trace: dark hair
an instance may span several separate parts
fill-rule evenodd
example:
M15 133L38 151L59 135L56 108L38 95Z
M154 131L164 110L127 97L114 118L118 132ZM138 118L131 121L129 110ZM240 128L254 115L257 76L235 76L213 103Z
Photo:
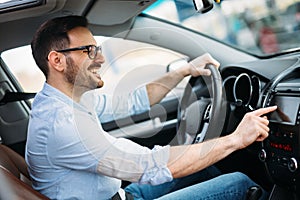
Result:
M63 17L58 17L47 21L40 26L36 32L31 43L32 54L34 58L36 63L41 70L47 78L49 69L48 68L48 55L50 51L60 49L69 48L70 41L67 33L71 30L77 27L87 27L88 22L85 17L79 16L65 16Z

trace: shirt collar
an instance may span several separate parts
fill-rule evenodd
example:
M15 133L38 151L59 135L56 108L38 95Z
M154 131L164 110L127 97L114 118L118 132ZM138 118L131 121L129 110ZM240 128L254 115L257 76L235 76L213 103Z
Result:
M59 90L57 89L45 82L43 88L41 92L45 95L47 96L56 98L61 101L70 106L83 111L87 112L87 108L84 106L74 101L69 97Z

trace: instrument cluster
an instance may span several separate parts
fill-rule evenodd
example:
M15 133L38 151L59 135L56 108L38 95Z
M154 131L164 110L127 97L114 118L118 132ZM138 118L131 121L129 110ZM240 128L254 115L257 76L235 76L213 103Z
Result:
M250 110L255 110L253 109L257 108L262 89L262 83L258 76L254 75L251 75L247 73L240 73L242 74L229 76L223 81L223 85L226 91L226 96L227 100L234 103L238 106L241 106L246 108Z

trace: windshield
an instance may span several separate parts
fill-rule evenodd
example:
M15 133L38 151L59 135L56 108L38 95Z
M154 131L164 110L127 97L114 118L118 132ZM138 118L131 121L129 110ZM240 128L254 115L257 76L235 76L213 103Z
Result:
M293 51L299 48L300 34L299 35L300 23L300 0L222 0L219 4L215 3L212 10L204 14L196 13L192 0L160 0L144 12L146 14L172 22L184 27L206 35L254 55L263 56L276 55L280 53Z

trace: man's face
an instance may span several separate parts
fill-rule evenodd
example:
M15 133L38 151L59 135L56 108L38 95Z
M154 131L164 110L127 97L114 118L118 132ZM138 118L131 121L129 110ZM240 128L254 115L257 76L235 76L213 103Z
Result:
M96 58L93 60L89 58L88 53L80 50L78 51L71 51L66 57L67 68L64 70L64 74L66 81L74 86L74 89L78 88L83 89L87 91L93 89L102 87L104 83L103 82L98 72L105 60L102 54L98 51ZM87 28L81 27L77 27L68 33L70 40L70 48L89 45L97 45L95 40L91 33Z

